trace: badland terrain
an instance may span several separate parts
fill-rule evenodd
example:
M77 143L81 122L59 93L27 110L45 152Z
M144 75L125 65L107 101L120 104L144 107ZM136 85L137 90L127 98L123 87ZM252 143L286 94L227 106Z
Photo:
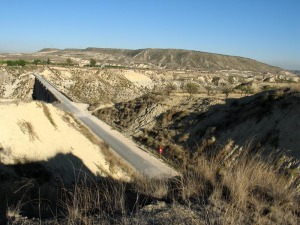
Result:
M246 58L186 50L168 49L144 49L136 50L87 48L83 49L46 49L30 54L0 54L0 64L1 134L0 140L1 192L3 205L2 213L11 224L54 223L110 224L114 223L133 224L299 224L300 218L300 179L299 161L300 157L300 78L295 71L289 71ZM143 151L147 151L174 167L182 176L169 180L149 180L139 177L117 156L112 154L107 146L71 115L49 104L33 100L34 72L41 74L59 90L87 111L113 127L138 144ZM19 60L23 60L26 65L10 65Z

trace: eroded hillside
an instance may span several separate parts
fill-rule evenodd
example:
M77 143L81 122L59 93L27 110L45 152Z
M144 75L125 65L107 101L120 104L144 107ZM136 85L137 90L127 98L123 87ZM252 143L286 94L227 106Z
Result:
M233 70L223 70L211 72L207 71L188 71L166 70L124 69L87 68L71 67L47 66L28 66L24 67L1 67L0 72L0 97L5 98L31 99L34 80L33 73L38 72L51 82L61 91L74 101L88 104L94 109L103 105L131 100L150 92L166 92L166 94L172 93L180 95L189 95L187 85L191 84L197 87L194 94L211 95L224 95L226 92L229 96L236 93L238 98L243 94L248 94L270 89L286 87L297 87L300 79L299 77L290 73L285 71L278 73L269 73Z
M223 70L237 70L263 72L269 72L274 73L282 71L282 69L265 64L252 59L240 57L209 53L204 52L178 49L137 49L137 50L121 49L86 48L87 49L44 49L38 52L29 54L4 54L0 55L4 58L11 59L22 58L28 60L40 59L45 61L49 58L53 62L65 62L68 58L72 60L73 63L84 66L89 64L91 58L95 59L98 65L107 66L133 68L161 69L182 70L204 70L208 71Z
M289 150L292 156L296 154L297 143L296 132L291 132L288 136L292 141L286 141L287 127L283 126L280 121L286 122L286 118L291 119L297 114L297 98L293 95L284 95L292 91L298 90L300 78L286 71L278 74L230 70L223 70L215 72L160 70L90 68L43 66L32 66L28 67L2 67L0 76L1 80L1 96L5 98L13 98L30 99L34 82L33 72L38 72L74 101L89 104L89 110L93 111L95 115L122 130L126 129L127 133L140 142L156 149L158 145L164 145L166 149L173 149L177 150L187 148L194 152L206 141L201 139L211 131L218 144L222 146L226 145L229 140L232 145L241 146L249 141L262 144L268 151L273 148ZM281 93L274 91L266 91L253 97L245 97L239 100L243 96L261 92L270 89L282 89ZM191 92L186 88L190 84L196 85L196 92ZM116 103L112 109L100 109L106 106ZM280 109L279 105L287 105ZM270 118L265 120L270 113ZM289 99L285 100L282 95ZM288 114L287 118L282 116ZM256 117L261 119L256 121Z
M81 123L71 115L51 105L42 102L26 100L8 100L0 99L0 181L0 224L7 224L6 218L10 218L12 224L34 224L34 219L26 221L27 217L36 217L42 213L44 217L53 218L53 210L62 209L62 205L58 203L62 198L63 191L84 180L89 179L96 183L100 180L111 179L126 181L130 180L133 170L115 154L112 150ZM20 218L25 221L20 222Z
M282 163L292 171L299 165L300 155L299 143L300 123L299 115L300 111L300 96L299 92L282 91L266 91L252 96L235 99L194 98L186 97L154 95L147 95L128 102L116 104L110 108L104 108L94 112L96 116L127 134L147 148L157 152L159 146L163 146L165 157L181 163L193 155L197 157L204 153L230 160L237 158L242 149L250 147L254 152L260 151L264 154L279 154L282 159Z
M0 154L1 164L8 165L12 165L18 163L45 161L45 165L53 174L66 182L70 182L75 179L74 175L81 169L83 173L87 173L91 176L115 176L121 178L123 177L122 172L117 165L109 165L113 162L107 162L106 157L109 149L86 128L77 120L73 116L58 109L52 105L41 102L28 101L30 102L0 100L1 126L6 129L0 129L0 146L1 150ZM111 166L115 166L115 174L110 171Z
M1 67L0 74L1 98L5 98L0 105L2 118L0 134L0 177L1 181L0 190L4 204L0 208L0 224L3 215L15 223L30 224L39 224L43 221L55 224L71 224L75 223L90 224L154 224L179 224L183 223L200 224L299 224L300 217L299 206L299 131L299 77L285 71L264 71L222 70L212 71L152 69L113 68L42 65L44 66ZM18 100L8 104L8 98L30 99L34 82L33 72L38 72L74 101L89 104L89 109L95 115L137 142L142 149L151 151L155 155L161 145L163 150L161 158L175 166L183 175L170 180L146 180L141 177L132 176L131 182L119 182L108 177L120 178L126 169L119 160L104 153L108 146L93 138L90 132L71 116L50 105L31 101L24 103ZM70 170L75 181L67 187L58 177L66 177ZM73 172L89 175L82 179ZM274 158L263 158L260 153L264 156L273 153ZM146 55L142 52L136 52L136 57ZM110 177L95 176L98 172ZM191 91L187 87L197 87ZM4 198L9 195L9 202ZM33 219L40 216L41 220ZM62 57L72 57L66 54ZM95 55L90 54L86 59Z

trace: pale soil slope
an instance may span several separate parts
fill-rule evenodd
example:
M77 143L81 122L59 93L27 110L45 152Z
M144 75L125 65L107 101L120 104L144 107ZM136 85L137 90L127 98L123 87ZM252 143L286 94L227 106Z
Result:
M0 153L0 161L4 164L13 164L21 162L41 161L45 161L49 160L47 165L54 171L58 172L57 176L63 176L64 179L73 179L69 176L74 176L74 171L81 168L87 168L94 176L99 175L104 176L108 174L116 178L121 178L125 176L119 169L114 169L113 175L109 170L109 163L107 163L101 151L100 147L94 144L81 133L79 124L74 119L64 112L51 105L40 102L27 102L27 103L16 101L12 102L4 101L0 101L0 146L2 149ZM76 160L70 160L68 156L73 155Z

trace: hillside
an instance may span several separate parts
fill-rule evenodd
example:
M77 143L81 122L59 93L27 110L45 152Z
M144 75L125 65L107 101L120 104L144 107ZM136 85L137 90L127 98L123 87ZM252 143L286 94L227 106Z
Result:
M95 176L99 172L108 169L114 177L119 169L113 166L109 166L110 162L102 164L98 161L101 157L98 147L89 142L87 136L79 133L85 133L77 122L70 116L50 105L39 102L10 102L1 100L0 111L2 116L1 125L10 129L0 130L1 151L0 176L1 180L0 187L1 198L0 217L0 224L7 222L3 216L7 216L9 224L104 224L223 224L299 224L300 215L299 208L299 191L287 176L281 175L276 167L267 162L261 160L257 154L251 157L242 156L228 167L225 163L229 160L219 161L213 158L209 159L202 154L188 160L189 170L183 169L188 164L182 163L182 176L169 180L146 180L141 177L133 177L130 182L122 182L114 180L109 177ZM128 121L139 123L134 112L143 108L143 101L145 107L158 103L157 108L175 106L176 101L158 102L157 97L151 98L144 97L138 101L134 108L132 103L127 103L128 111ZM208 113L215 101L205 99L196 103L183 98L176 103L182 102L182 108L193 106ZM187 116L193 122L198 119L185 113L172 114L168 112L157 120L163 119L166 127L177 122ZM66 175L74 179L73 185L66 186ZM188 130L194 127L190 124L183 124L182 128ZM170 129L164 135L169 133L172 137L174 129ZM172 157L173 161L184 159L179 157ZM166 154L164 149L163 157L167 158L171 155ZM88 175L82 180L78 179L84 174ZM242 101L249 104L248 110L252 106L249 101ZM220 111L215 108L211 112L216 111L212 115ZM65 178L60 181L58 174ZM102 151L106 146L100 145ZM111 119L117 114L112 113ZM153 134L157 131L154 126ZM60 149L55 152L51 149ZM151 137L152 131L148 130ZM153 111L148 107L149 112Z
M164 215L159 218L170 217L163 224L182 222L184 217L191 224L299 224L300 218L299 210L293 211L293 206L299 209L300 173L300 144L299 140L300 126L299 114L300 110L300 98L299 91L279 90L271 90L236 99L224 98L209 96L205 98L169 95L151 94L126 102L118 103L111 107L96 110L94 114L139 143L141 147L159 155L159 147L163 149L161 157L183 171L184 177L180 187L180 206L187 202L190 208L185 215L176 207L171 216L164 208ZM202 213L207 214L206 220L198 216Z
M38 72L44 76L56 86L60 90L74 101L89 104L92 109L105 105L134 99L150 92L166 92L171 87L173 92L179 94L187 94L186 85L190 83L197 85L199 94L206 95L208 91L215 95L223 95L225 89L238 94L244 89L255 93L263 90L290 87L298 87L300 78L294 74L284 71L277 73L266 73L246 71L231 70L211 71L191 71L163 70L111 68L84 67L86 68L77 67L55 66L51 65L47 66L35 66L31 65L23 67L0 67L0 97L5 98L31 99L34 80L32 72Z
M230 69L251 71L272 72L281 71L281 69L264 64L251 59L240 57L223 55L196 51L173 49L142 49L136 50L114 49L89 48L85 49L72 49L58 50L55 52L51 52L52 55L67 55L75 57L85 57L94 54L96 60L101 64L109 63L110 64L114 64L125 66L127 66L157 68L176 69L207 70L219 70Z
M185 70L199 70L203 71L232 70L262 72L266 73L269 72L274 73L282 71L282 69L265 64L252 59L235 56L231 56L190 50L174 49L136 49L138 50L120 49L90 48L82 49L63 49L45 48L35 53L27 54L2 54L2 59L21 59L32 60L36 59L47 60L48 58L53 62L65 62L68 57L75 63L81 65L88 65L91 58L96 59L98 65L119 67L158 69Z
M27 101L0 99L0 128L0 224L5 224L5 217L20 217L23 213L29 217L37 213L35 203L38 198L43 209L44 215L49 215L49 207L60 198L63 189L68 187L84 179L90 179L96 182L102 179L112 179L127 181L130 179L131 169L124 163L120 163L120 158L113 153L107 145L93 135L90 131L71 115L53 106L53 105L35 101ZM8 206L13 207L17 212L8 207Z
M46 49L27 58L50 58L62 62L69 58L76 63L88 64L90 58L102 57L105 67L83 67L57 64L43 65L9 66L1 65L0 70L1 125L0 134L0 204L0 225L8 220L13 224L132 224L298 224L300 220L299 203L299 112L299 77L287 71L250 71L229 69L221 70L184 70L182 66L195 56L187 56L163 59L159 51L95 49L78 50L74 49L59 50L55 49ZM134 140L143 150L148 151L175 167L183 175L170 180L147 180L134 174L129 179L126 165L108 151L108 146L97 139L70 115L49 104L32 101L32 90L34 86L34 72L38 72L74 101L79 102L101 119ZM165 62L170 66L180 64L181 69L161 69L164 65L156 66L157 61ZM195 92L189 92L188 87L192 84L198 88ZM160 146L164 149L162 155L157 154ZM168 54L177 55L177 50ZM140 64L147 57L146 64ZM116 57L119 64L113 63ZM231 58L225 62L231 64ZM271 152L274 157L267 157Z
M60 49L54 48L45 48L40 50L37 52L43 53L47 53L57 51L61 50Z
M293 94L286 94L282 91L266 91L255 95L238 99L229 99L224 102L222 100L211 98L195 98L172 96L167 97L151 95L144 96L128 102L115 104L113 107L100 109L94 112L94 114L111 125L124 132L140 143L156 152L160 145L165 147L164 153L165 157L180 163L184 162L186 157L190 154L198 155L207 152L211 155L222 157L230 161L238 156L243 148L249 147L255 152L259 151L266 155L270 154L284 156L286 161L286 166L290 166L290 171L299 166L300 158L300 144L298 136L300 132L300 121L298 116L300 112L300 107L299 103L300 99L299 93ZM186 153L185 149L189 149L189 154ZM294 162L289 165L290 160Z
M41 102L24 102L16 100L0 100L1 127L6 129L0 129L0 144L1 150L0 155L1 163L5 165L12 165L19 162L52 161L52 163L46 163L46 165L53 174L66 182L74 181L74 171L81 170L91 176L96 176L100 175L105 176L109 175L121 178L124 176L120 171L114 174L110 172L109 163L107 163L105 151L108 151L101 142L96 140L88 130L69 114L58 109L52 105Z

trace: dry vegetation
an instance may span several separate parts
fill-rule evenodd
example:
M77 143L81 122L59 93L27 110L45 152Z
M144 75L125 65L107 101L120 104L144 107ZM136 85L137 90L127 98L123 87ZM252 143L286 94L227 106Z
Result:
M234 145L231 141L214 154L206 154L213 151L211 135L216 130L212 129L206 132L206 137L203 142L199 142L199 152L187 153L185 149L175 144L169 146L169 150L163 156L180 170L183 176L168 180L149 180L134 174L130 182L117 181L110 178L102 178L98 177L97 181L86 174L82 176L76 175L76 181L72 186L53 179L50 172L43 166L37 162L33 163L25 160L16 161L16 165L10 166L10 172L1 172L0 177L2 182L0 188L3 210L0 214L9 221L9 224L38 224L42 221L49 224L221 224L300 224L300 193L298 175L293 176L282 169L280 159L261 157L250 145L239 154L229 157L227 153L232 152ZM88 129L69 115L65 115L64 119L69 122L70 126L74 126L93 143L103 145ZM158 119L161 123L167 125L173 120L180 122L190 114L183 110L179 112L171 111L166 112ZM19 127L34 138L34 130L27 121L23 121ZM118 159L113 156L108 148L102 146L107 160L113 164ZM183 133L179 138L179 143L185 143L190 137ZM144 106L138 104L136 108L138 112ZM152 135L153 130L147 131ZM128 116L133 112L128 111ZM290 101L280 103L291 103Z
M142 115L146 119L145 112L152 111L152 106L161 107L162 101L145 96L134 101L116 104L114 108L101 109L95 114L121 130L126 131L131 130L135 135L134 127L138 129L137 140L156 151L159 143L164 143L164 149L163 158L177 167L182 172L183 177L174 180L170 183L156 186L166 190L158 193L167 193L162 199L168 203L161 214L155 210L150 219L144 215L137 217L163 224L171 223L206 224L300 224L300 192L298 151L293 152L294 161L290 161L289 157L283 156L288 152L281 151L279 155L275 152L269 150L288 144L279 139L279 130L290 138L292 143L297 143L297 139L292 139L292 135L285 132L278 119L284 114L285 123L290 119L296 126L298 119L293 117L299 108L299 89L293 90L283 90L267 92L243 99L230 101L224 106L215 106L211 111L207 111L205 100L197 109L197 104L193 102L189 104L187 108L193 104L198 111L194 112L173 109L164 111L160 114L153 114L156 119L153 127L143 128L144 124L148 124L150 120L143 122ZM268 124L261 127L260 132L270 131L263 135L260 141L254 140L242 142L243 147L238 147L237 137L233 140L227 140L222 146L217 139L219 134L225 133L226 129L242 124L248 119L253 120L257 127L261 120ZM188 207L190 216L180 215L180 207ZM152 190L150 185L142 190ZM136 127L134 123L139 123L141 127ZM270 147L263 149L268 142ZM187 150L187 146L192 146L192 149ZM277 129L273 129L273 122ZM294 127L296 134L298 128ZM191 143L187 144L188 139ZM186 221L181 220L184 217ZM201 110L201 106L205 107Z
M18 125L23 133L28 135L31 141L35 141L33 140L38 139L38 136L35 131L34 128L30 122L26 121L20 121L19 120Z
M52 117L51 113L48 108L45 104L41 102L41 105L43 109L43 111L45 115L51 124L56 128L57 126L54 121Z
M49 224L299 224L300 218L300 192L294 183L282 174L276 166L269 164L257 156L251 156L245 153L230 167L225 167L224 161L220 162L215 158L202 157L191 160L190 169L183 169L183 176L168 180L150 180L136 176L131 182L127 183L113 180L109 178L104 178L97 182L85 175L85 179L79 180L72 186L67 187L62 184L45 188L46 181L35 181L32 176L15 192L23 197L13 205L9 205L6 212L10 224L39 224L39 220L28 220L21 216L27 213L26 205L31 205L30 209L33 217L41 218ZM31 169L35 168L36 173L41 173L45 170L36 164L28 165ZM18 169L31 171L24 166ZM56 196L55 198L45 199L50 196ZM32 199L23 196L30 195ZM38 194L32 194L39 190Z
M160 145L164 147L163 156L179 164L186 164L189 154L199 153L207 151L211 155L219 154L221 158L230 158L234 159L242 150L244 145L250 140L257 149L264 148L264 154L268 154L279 151L299 161L299 153L298 149L300 144L298 136L296 135L299 131L299 117L296 116L300 111L299 103L300 97L298 90L281 90L267 91L238 99L228 99L225 101L220 101L208 98L200 98L176 97L170 96L166 97L150 95L146 95L131 101L116 104L112 107L100 109L94 112L95 115L117 129L127 134L146 148L156 153ZM295 162L291 163L286 162L286 167L289 163L294 170Z
M5 67L1 80L0 96L31 99L29 73L34 70L38 70L72 99L90 104L90 108L97 116L122 130L131 131L135 139L153 150L157 150L159 144L164 144L164 152L161 157L173 165L181 172L182 176L167 180L148 179L133 173L132 169L117 156L88 129L71 115L64 115L63 119L78 130L93 143L100 146L112 173L117 163L128 174L132 174L132 178L129 182L117 181L109 177L99 177L93 178L81 171L74 171L75 180L74 184L66 184L52 176L51 172L42 163L29 161L25 159L15 159L15 165L5 165L0 163L0 224L173 224L205 224L209 225L246 224L300 224L300 195L299 170L285 158L262 157L257 152L257 145L246 148L236 148L236 140L226 138L224 142L216 141L220 133L226 133L226 127L231 129L236 122L243 123L245 118L252 118L257 123L263 120L263 116L272 114L275 103L286 112L299 103L299 96L290 96L285 100L284 93L274 92L274 95L263 95L252 101L229 100L224 106L210 107L220 100L244 96L260 91L283 87L292 87L299 88L299 79L279 69L251 60L240 58L179 50L160 50L150 49L131 51L100 49L88 49L84 50L59 50L49 53L41 52L33 57L53 57L58 61L65 57L69 57L77 63L84 63L91 58L83 52L96 52L98 63L109 66L118 66L114 69L67 67L51 66ZM38 137L31 122L21 120L18 124L23 133L28 134L31 141L35 141ZM279 130L272 129L265 134L263 139L273 147L280 146ZM112 109L97 110L98 105L132 99L152 91L151 95L138 98L131 102L119 103ZM164 101L163 94L178 100L177 95L190 97L178 103L179 107L172 103ZM44 114L55 129L56 124L47 106L40 102ZM132 68L118 68L120 63L131 64ZM151 81L144 83L138 79L142 76L147 76ZM198 88L186 89L191 80ZM150 58L144 66L142 58ZM132 80L126 77L129 73L133 76ZM293 166L282 169L288 163ZM142 127L146 123L154 126ZM10 151L0 147L0 151ZM205 99L196 98L205 95ZM245 117L239 117L246 111ZM254 109L254 104L260 107Z

